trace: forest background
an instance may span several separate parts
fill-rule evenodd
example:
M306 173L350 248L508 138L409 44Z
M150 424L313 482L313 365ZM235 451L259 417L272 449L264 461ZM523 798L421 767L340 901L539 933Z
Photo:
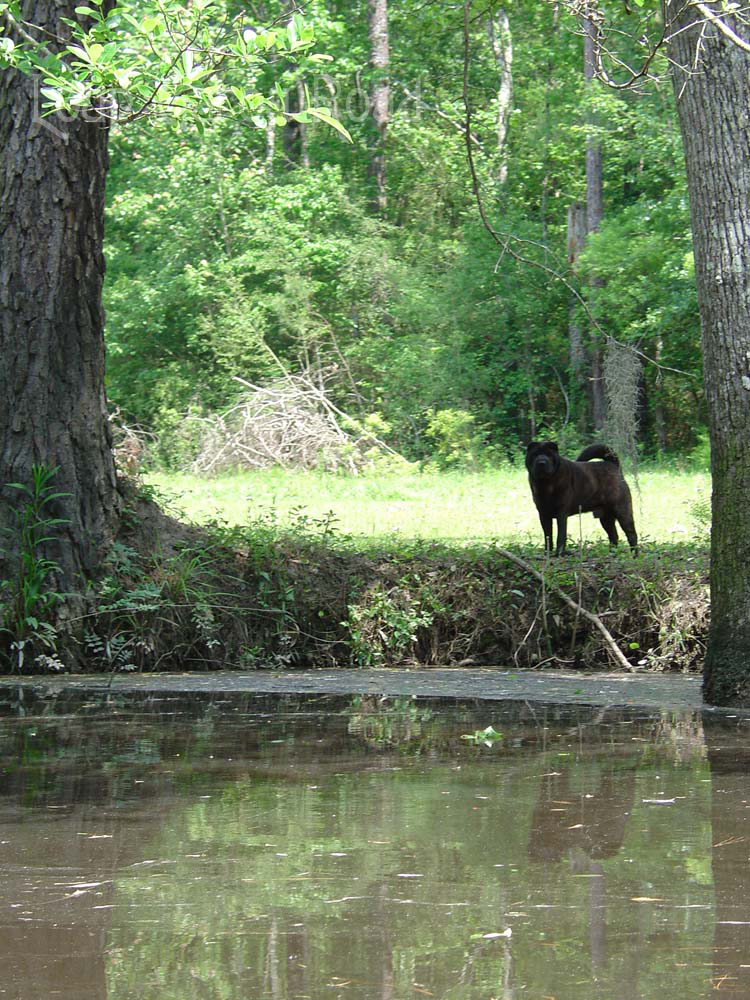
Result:
M145 431L150 462L173 470L194 467L206 439L207 419L246 398L249 387L299 376L334 407L344 431L386 446L410 461L448 467L521 462L520 445L536 436L554 438L569 455L596 433L642 457L681 456L707 463L699 329L683 155L670 80L618 92L585 78L581 29L552 4L521 0L472 12L467 91L472 108L471 141L485 209L494 227L515 237L506 253L483 227L475 203L465 141L463 11L453 5L380 0L389 20L385 62L373 49L373 4L316 0L305 8L325 62L270 60L257 89L279 94L291 112L306 104L301 82L350 131L352 143L326 124L258 117L252 125L216 115L200 124L146 124L113 129L106 229L108 394L123 424ZM603 215L594 232L576 236L576 221L587 202L587 152L600 149ZM630 389L624 417L616 402L604 418L595 412L592 384ZM289 5L270 1L253 5L260 26L288 15ZM611 337L637 351L611 354L609 371L602 340ZM388 111L372 114L379 87ZM604 350L603 369L591 367Z

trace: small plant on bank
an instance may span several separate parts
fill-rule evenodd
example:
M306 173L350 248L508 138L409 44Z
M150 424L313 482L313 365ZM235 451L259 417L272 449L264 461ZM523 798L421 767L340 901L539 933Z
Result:
M701 493L696 500L694 500L689 509L690 514L701 530L710 533L712 516L711 505L711 497L705 493Z
M71 495L55 491L52 482L59 469L35 463L32 467L32 484L9 483L8 487L21 491L26 499L20 510L14 512L17 524L15 528L6 529L6 534L16 536L15 577L0 582L2 626L0 630L9 640L9 652L6 656L12 670L22 671L30 653L44 649L54 652L57 631L51 620L53 610L65 597L49 585L50 579L60 568L56 562L45 555L44 547L55 540L54 529L69 521L53 515L51 508L55 501ZM47 665L60 663L54 656L45 655Z
M400 662L415 651L420 629L428 629L434 622L434 611L423 604L418 595L411 594L407 587L401 586L385 591L379 587L368 589L355 604L350 605L348 620L342 624L350 631L353 657L357 665L364 667L378 666Z

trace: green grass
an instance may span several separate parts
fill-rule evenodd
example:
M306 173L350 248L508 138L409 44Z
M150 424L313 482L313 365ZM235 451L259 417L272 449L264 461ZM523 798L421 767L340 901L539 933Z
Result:
M523 468L504 468L493 471L439 473L435 472L375 473L358 477L274 470L236 473L208 479L182 474L153 473L146 477L147 483L172 499L171 506L188 519L200 523L217 520L240 525L272 512L279 525L298 523L301 514L315 520L333 514L337 531L374 540L397 537L466 541L514 542L541 547L542 533ZM709 473L653 468L640 471L638 489L630 476L637 530L643 542L684 542L706 538L706 530L690 509L710 494ZM583 539L604 541L604 532L591 515L584 515L580 521ZM570 519L569 540L572 545L579 539L579 519Z

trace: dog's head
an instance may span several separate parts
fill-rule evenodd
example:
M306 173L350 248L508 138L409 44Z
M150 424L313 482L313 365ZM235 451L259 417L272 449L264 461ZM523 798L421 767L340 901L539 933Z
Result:
M530 442L526 449L525 463L530 475L536 479L546 479L554 475L559 469L561 460L556 442L545 441L547 442Z

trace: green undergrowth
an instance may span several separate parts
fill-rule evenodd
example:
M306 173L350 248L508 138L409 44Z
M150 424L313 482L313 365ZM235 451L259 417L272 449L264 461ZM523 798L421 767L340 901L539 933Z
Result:
M129 495L123 529L90 596L91 611L59 629L53 655L47 647L36 660L27 654L25 670L78 669L101 672L236 668L367 667L457 665L606 669L612 664L598 631L560 598L555 587L601 618L631 663L645 670L697 670L702 659L708 603L706 546L681 544L647 544L636 559L625 549L611 554L604 544L585 542L562 559L545 559L537 546L521 545L513 550L543 574L544 585L507 559L496 545L396 539L369 542L338 532L328 517L299 517L280 526L268 513L243 526L220 524L189 526L167 518L143 491Z

